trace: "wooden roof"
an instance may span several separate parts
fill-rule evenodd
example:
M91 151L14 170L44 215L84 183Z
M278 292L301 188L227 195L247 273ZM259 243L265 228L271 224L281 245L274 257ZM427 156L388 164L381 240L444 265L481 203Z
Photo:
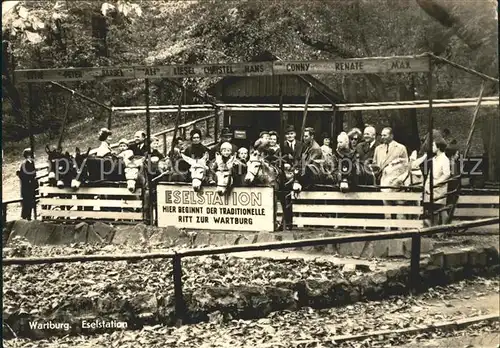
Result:
M312 89L319 93L324 95L328 99L336 103L345 103L345 101L341 95L333 90L328 86L322 82L310 75L293 75L306 84L312 84ZM225 86L233 84L248 77L234 77L226 77L221 79L208 88L207 93L213 96L218 87L222 84ZM279 60L279 58L267 51L266 51L261 54L253 58L250 62L273 61Z

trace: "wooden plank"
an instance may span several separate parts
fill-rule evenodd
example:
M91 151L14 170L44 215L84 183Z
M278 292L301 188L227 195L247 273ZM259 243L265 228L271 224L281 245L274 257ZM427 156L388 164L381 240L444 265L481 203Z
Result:
M273 75L273 67L271 62L254 62L252 63L238 63L216 64L192 65L149 66L135 67L135 78L165 78L200 77L231 76L252 76Z
M16 80L20 82L77 81L158 78L207 77L281 75L319 74L353 74L425 72L429 71L429 59L424 56L402 56L398 57L387 57L359 58L324 61L287 61L240 63L189 65L139 66L131 67L100 67L78 68L44 69L31 69L15 70Z
M69 205L80 206L103 207L109 207L132 208L143 208L142 200L116 200L94 199L70 199L48 198L40 198L40 204L47 205Z
M495 217L500 215L498 209L496 208L456 208L454 212L454 216L459 217Z
M66 188L60 189L56 187L47 186L43 186L39 188L41 194L73 194L84 195L98 195L135 196L141 196L141 188L137 189L135 193L131 193L127 188L123 187L81 187L76 191L70 188Z
M135 71L134 67L104 67L100 68L90 67L88 68L72 68L50 69L30 69L16 70L15 73L17 79L21 82L66 81L79 81L102 80L130 79L135 77Z
M351 192L345 193L333 191L303 191L295 201L304 200L358 200L365 201L374 200L378 201L387 200L416 201L421 201L422 197L422 194L418 192Z
M40 213L41 216L54 217L79 218L102 219L109 219L116 220L114 219L133 220L142 220L143 216L142 212L118 212L96 211L88 211L48 210L44 210L42 209Z
M489 196L475 195L463 195L459 197L458 204L492 204L498 205L500 204L500 200L499 196L487 195Z
M420 72L429 72L429 59L426 57L385 57L383 58L358 58L324 61L275 61L273 67L274 74L278 75L299 74L350 74L395 73Z
M293 204L293 213L339 213L362 214L402 214L423 214L423 206L383 206L341 205L343 206L335 205L304 204Z
M409 228L419 228L423 227L423 220L384 219L357 219L341 218L337 219L333 218L317 217L293 217L293 225L304 226L347 226L370 227L386 227Z

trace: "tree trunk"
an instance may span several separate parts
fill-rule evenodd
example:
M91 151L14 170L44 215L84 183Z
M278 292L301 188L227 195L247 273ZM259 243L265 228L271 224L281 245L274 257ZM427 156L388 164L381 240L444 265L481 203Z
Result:
M9 66L10 59L9 58L9 41L3 41L2 48L2 89L5 93L4 96L10 101L14 118L20 121L24 119L21 110L21 99L18 91L12 80L8 70L12 70L15 68Z
M107 32L108 30L106 18L99 12L92 13L92 36L94 40L93 45L94 43L94 50L97 57L108 57L107 42Z

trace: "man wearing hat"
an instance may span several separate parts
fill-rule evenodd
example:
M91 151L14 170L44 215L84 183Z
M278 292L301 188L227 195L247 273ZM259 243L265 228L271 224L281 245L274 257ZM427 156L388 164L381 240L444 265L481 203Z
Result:
M143 131L137 131L134 135L134 142L130 147L134 154L134 156L139 156L144 157L147 155L147 151L145 142L146 138L146 133Z
M35 164L33 158L33 154L30 148L26 148L23 152L24 161L22 163L19 169L16 173L20 179L21 185L22 210L21 214L21 218L24 219L31 220L31 213L35 206L35 194L38 187L38 183L36 179L36 173Z
M101 143L100 145L96 150L95 156L102 157L112 154L111 148L109 143L111 140L111 134L112 134L110 130L106 128L101 128L100 132L99 133L99 138L98 138Z
M284 147L282 152L283 154L283 159L288 163L294 166L299 159L302 151L302 143L296 140L296 134L295 129L293 125L286 126L285 135L285 142Z
M225 127L224 127L221 132L221 138L220 142L211 149L210 154L210 160L216 159L215 158L216 153L220 153L220 148L222 144L226 142L231 144L232 148L232 153L236 153L238 149L236 145L232 143L232 139L233 135L229 128Z

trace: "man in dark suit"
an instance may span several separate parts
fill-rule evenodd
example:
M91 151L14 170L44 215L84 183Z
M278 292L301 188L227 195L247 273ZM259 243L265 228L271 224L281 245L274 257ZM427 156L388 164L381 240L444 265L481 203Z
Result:
M375 185L375 178L372 174L370 168L369 170L369 165L372 164L374 155L375 149L380 143L376 138L376 129L372 126L367 126L364 130L364 142L357 145L356 150L356 154L360 164L361 174L360 178L359 183L363 185Z
M135 156L139 156L143 157L147 155L147 151L145 142L146 138L146 133L143 131L137 131L134 136L134 143L128 148L133 151L134 155Z
M299 160L302 149L302 143L296 140L296 133L293 125L288 125L285 131L285 140L284 147L282 152L283 156L283 160L293 166L295 166Z
M314 173L314 169L319 170L324 159L322 150L318 143L315 140L315 132L313 128L309 127L304 129L303 140L304 141L302 145L299 159L300 163L299 166L302 168L310 167L309 168L313 169L313 173L319 175L320 172Z
M20 179L21 183L21 189L22 207L21 218L24 219L31 220L32 209L34 211L35 204L35 200L36 190L38 187L38 182L36 179L36 173L35 164L33 158L33 154L30 148L28 148L23 151L23 156L25 159L22 163L19 169L16 173Z

